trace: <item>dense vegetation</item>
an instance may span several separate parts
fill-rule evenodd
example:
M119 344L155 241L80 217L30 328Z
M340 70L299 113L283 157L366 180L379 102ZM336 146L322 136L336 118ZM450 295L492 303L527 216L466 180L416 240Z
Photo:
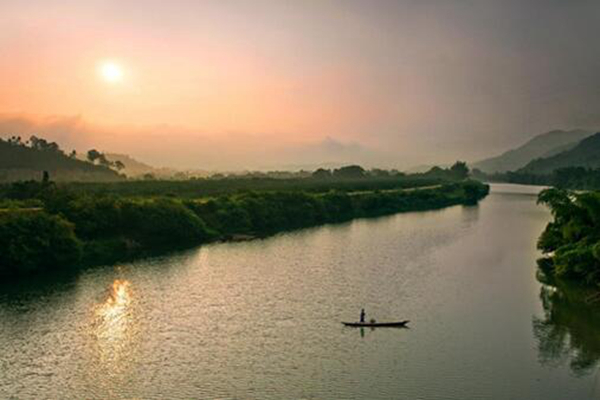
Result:
M353 191L385 190L403 188L412 188L439 185L443 183L465 179L469 172L465 162L457 162L451 168L445 169L435 167L426 173L406 175L400 172L375 169L368 171L359 166L349 166L331 170L320 169L311 174L298 174L291 178L289 174L280 179L268 174L260 174L250 173L242 175L221 176L183 180L136 180L117 182L63 182L58 184L59 188L66 189L76 194L103 195L109 194L119 196L142 198L157 196L184 198L193 198L245 192L250 190L259 191L292 191L325 192L332 190ZM31 197L27 183L20 182L13 185L0 185L0 199L5 198L25 199Z
M494 182L504 182L521 184L540 185L552 186L563 189L592 190L600 190L600 169L590 169L583 167L568 167L555 170L550 174L543 175L518 172L510 172L502 174L485 175L474 171L474 177L478 179Z
M2 272L17 272L11 270L15 268L19 272L30 272L50 269L58 265L71 265L80 260L81 254L81 243L74 234L74 225L57 215L51 215L42 211L21 211L19 212L6 212L0 215L0 243L2 243L2 250L0 254L0 266L4 266Z
M590 192L576 193L555 188L542 191L539 196L538 202L547 205L552 212L553 220L547 226L538 241L538 246L546 256L539 261L540 268L548 274L560 278L579 281L586 284L595 285L600 284L600 192Z
M376 177L360 179L355 178L343 179L295 178L241 177L235 177L219 179L207 178L200 178L182 181L172 180L141 180L109 183L95 182L73 182L59 185L79 194L110 194L118 196L135 197L146 197L166 195L173 197L195 198L230 193L238 193L250 190L265 191L296 191L325 192L333 189L347 191L380 190L430 186L444 183L444 179L428 176L391 176L389 177ZM0 194L8 189L0 187Z
M17 274L36 270L107 263L162 251L191 246L216 240L266 236L277 232L364 217L376 216L405 211L436 209L456 204L474 204L487 194L488 187L478 182L458 180L433 186L403 190L408 183L401 180L364 178L360 179L330 180L327 185L317 178L287 182L287 187L280 182L258 182L259 190L248 190L249 182L207 182L210 192L198 182L190 181L187 186L176 182L155 182L146 190L137 190L143 182L130 182L133 188L117 183L104 193L98 191L98 186L58 185L51 182L23 182L5 186L0 189L0 198L13 207L0 211L0 243L11 251L3 251L0 257L0 274ZM169 195L155 195L166 186L174 192ZM211 197L192 197L198 192L211 193ZM25 209L18 209L19 204L27 204Z

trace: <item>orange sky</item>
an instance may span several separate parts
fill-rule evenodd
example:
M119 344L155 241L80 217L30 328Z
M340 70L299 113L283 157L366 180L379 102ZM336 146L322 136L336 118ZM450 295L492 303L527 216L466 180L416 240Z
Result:
M591 2L572 10L551 5L541 14L535 2L485 1L472 5L458 1L324 1L276 2L263 0L211 1L113 1L5 0L0 5L0 116L0 135L15 133L14 118L28 119L27 125L54 135L56 125L47 126L48 120L79 121L77 130L70 122L63 129L81 137L62 135L64 146L103 147L105 151L128 152L167 165L196 166L205 154L189 152L195 137L200 148L210 142L223 152L222 168L251 142L258 148L242 165L252 166L272 156L274 165L281 162L274 153L260 152L261 140L269 150L287 148L293 158L293 146L319 146L332 138L341 145L368 149L357 162L405 167L412 164L476 158L525 140L529 136L548 129L597 126L598 120L587 104L596 98L586 85L597 77L592 61L598 61L598 52L572 45L589 32L581 26L599 10ZM99 73L100 65L109 59L121 66L124 78L118 83L106 82ZM134 146L143 135L161 137L144 152ZM552 73L565 65L577 70L568 76ZM343 161L333 153L324 161ZM549 30L566 24L565 33ZM164 148L166 143L186 143ZM293 164L311 158L299 157Z
M281 53L258 41L261 37L247 38L233 36L223 28L211 31L205 36L207 29L180 26L173 31L131 25L126 21L93 19L95 13L102 13L102 2L84 7L68 2L56 2L51 6L41 6L8 6L10 34L2 40L3 53L9 55L11 62L0 65L2 88L0 95L1 111L12 113L26 112L41 115L82 115L90 121L105 124L149 125L171 123L213 132L285 132L318 137L325 131L329 134L351 133L352 127L381 116L386 110L385 102L378 103L377 93L371 93L359 70L344 60L329 60L321 65L307 64L301 67L290 64L288 50ZM117 84L108 84L98 74L99 65L106 60L112 60L123 68L123 80ZM242 34L243 26L233 28L234 34ZM198 23L205 21L207 16L198 15ZM254 36L266 33L254 30ZM164 20L170 25L178 20Z

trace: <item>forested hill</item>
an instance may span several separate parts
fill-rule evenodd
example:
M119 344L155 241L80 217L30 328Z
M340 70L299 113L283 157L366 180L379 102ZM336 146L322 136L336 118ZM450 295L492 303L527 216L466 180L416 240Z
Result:
M0 182L35 179L40 180L44 171L48 171L51 180L62 181L116 181L124 179L118 173L103 165L97 165L84 161L76 159L75 154L66 155L57 144L33 136L28 142L21 142L20 138L0 139Z
M486 173L492 173L514 171L523 167L533 160L540 158L549 157L570 149L577 145L581 141L593 133L581 130L562 131L564 130L555 130L542 134L538 135L523 145L515 149L510 150L498 156L480 161L473 164L473 168L478 169Z
M583 140L573 148L550 157L533 160L524 167L517 171L519 173L542 175L547 175L558 169L573 167L583 167L591 169L596 169L600 168L600 132Z

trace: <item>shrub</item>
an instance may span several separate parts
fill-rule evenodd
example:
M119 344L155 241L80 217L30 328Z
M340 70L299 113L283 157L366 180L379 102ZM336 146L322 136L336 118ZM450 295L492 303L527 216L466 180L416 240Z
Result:
M0 274L15 274L60 268L70 267L77 263L81 256L81 244L74 234L73 225L61 217L43 212L23 211L19 212L10 212L0 217L0 241L2 248L0 255Z
M171 246L185 246L204 242L210 239L213 235L202 219L180 202L169 199L156 199L156 200L136 202L132 201L124 202L121 206L121 223L123 227L123 233L144 245Z

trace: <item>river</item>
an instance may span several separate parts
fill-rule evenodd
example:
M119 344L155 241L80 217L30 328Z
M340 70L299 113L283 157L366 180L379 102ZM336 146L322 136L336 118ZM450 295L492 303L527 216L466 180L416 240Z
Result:
M600 349L598 317L552 297L553 288L545 288L536 280L536 239L550 218L548 210L535 204L537 188L513 185L493 185L491 194L476 206L403 214L307 229L249 242L213 244L182 253L120 265L90 269L79 275L0 285L0 398L35 399L109 399L113 398L176 399L585 399L600 397L596 379ZM409 329L355 329L342 327L340 321L355 321L364 306L368 317L382 321L410 319Z

